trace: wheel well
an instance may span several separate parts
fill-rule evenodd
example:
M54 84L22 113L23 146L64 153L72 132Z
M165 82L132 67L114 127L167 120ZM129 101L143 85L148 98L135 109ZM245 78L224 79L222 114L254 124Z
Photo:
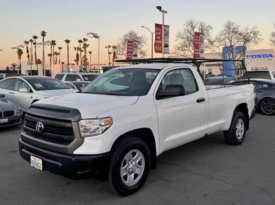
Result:
M246 119L247 125L247 131L249 128L249 115L247 105L248 104L244 103L239 105L235 108L235 111L238 111L243 113Z
M132 137L136 137L144 141L148 146L151 153L151 168L155 169L156 167L156 145L154 136L151 130L152 129L146 128L141 128L139 129L133 130L122 135L117 139L113 145L111 150L123 139L130 136Z

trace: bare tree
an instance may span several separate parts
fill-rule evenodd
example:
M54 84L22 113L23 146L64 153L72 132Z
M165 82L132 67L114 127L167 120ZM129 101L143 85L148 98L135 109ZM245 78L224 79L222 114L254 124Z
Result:
M271 32L270 39L270 41L271 45L275 47L275 31L273 32ZM274 29L275 27L275 22L274 24Z
M117 46L116 55L120 57L126 58L127 46L127 41L130 40L135 40L139 41L138 50L138 56L139 58L143 58L146 57L147 53L147 50L145 50L144 46L147 45L147 39L146 37L142 35L138 35L138 33L133 30L131 30L126 34L124 34L122 38L120 38L118 43Z
M211 37L211 31L213 30L212 26L204 22L198 22L192 19L188 19L183 26L183 30L176 33L176 45L174 48L173 54L181 56L185 56L187 55L194 54L194 33L197 32L204 33L205 36L204 45L205 50L209 50L211 49L213 44L213 40Z
M220 32L216 37L216 48L217 48L216 52L218 52L222 57L221 50L223 47L227 48L232 57L236 59L243 59L246 53L246 49L242 52L237 55L234 50L236 46L246 47L250 47L258 44L263 40L259 37L261 36L260 32L256 26L249 28L250 27L241 28L241 26L232 21L228 20L221 31Z

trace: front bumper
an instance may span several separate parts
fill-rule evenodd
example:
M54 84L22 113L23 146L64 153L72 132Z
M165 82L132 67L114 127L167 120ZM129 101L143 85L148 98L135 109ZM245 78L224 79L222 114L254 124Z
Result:
M34 156L38 158L42 159L43 166L43 170L49 171L53 173L63 175L68 177L72 177L78 174L81 174L89 172L93 172L98 171L105 167L108 161L109 157L109 153L107 153L96 155L77 155L61 154L54 152L42 149L31 145L19 139L19 152L22 158L30 163L30 156Z
M20 115L15 115L7 117L3 117L0 119L7 118L8 118L8 123L0 123L0 128L6 127L13 126L21 124L22 120L22 114Z
M255 116L256 114L256 109L254 108L252 111L250 118L251 121Z

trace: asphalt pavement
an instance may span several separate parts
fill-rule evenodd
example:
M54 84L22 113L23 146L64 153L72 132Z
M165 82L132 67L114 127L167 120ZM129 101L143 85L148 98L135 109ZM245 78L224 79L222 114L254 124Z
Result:
M274 118L258 114L251 122L251 127L246 136L245 142L240 146L230 146L225 143L221 132L206 137L162 154L158 159L158 166L156 170L151 170L146 185L137 193L128 197L121 197L111 192L106 181L101 181L95 178L74 180L68 179L58 175L39 171L31 167L27 162L20 158L18 151L18 140L20 136L20 127L0 130L0 205L18 204L23 205L85 205L108 204L112 205L131 204L184 204L191 205L195 204L212 205L275 205L275 129Z

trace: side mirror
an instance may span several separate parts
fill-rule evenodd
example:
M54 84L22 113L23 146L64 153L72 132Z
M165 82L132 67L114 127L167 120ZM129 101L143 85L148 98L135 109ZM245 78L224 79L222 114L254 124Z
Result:
M156 97L158 99L156 100L162 99L174 97L180 96L184 96L185 94L185 90L183 85L167 85L164 91L163 92L159 92Z
M21 88L20 87L19 92L25 93L28 93L28 90L25 88Z
M0 94L0 98L5 98L5 95L4 94Z

